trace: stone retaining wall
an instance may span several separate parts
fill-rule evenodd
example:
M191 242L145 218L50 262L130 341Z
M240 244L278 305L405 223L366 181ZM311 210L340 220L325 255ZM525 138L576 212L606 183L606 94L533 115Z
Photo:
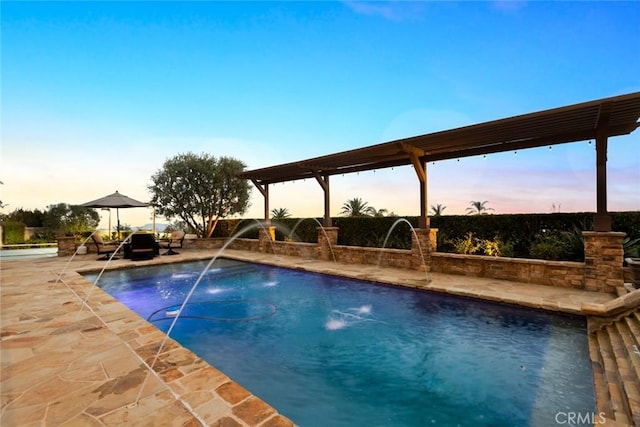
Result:
M59 257L66 256L72 256L76 251L76 245L74 237L59 237L57 240L58 245L58 249L57 253Z
M583 289L585 264L578 262L568 262L453 254L435 252L431 254L430 271L441 273L510 280L550 286ZM347 264L361 264L397 268L414 268L412 251L408 250L336 245L330 249L330 261ZM317 258L318 250L316 244L305 243L273 241L268 251L277 255L294 256L305 258ZM254 239L237 239L228 247L232 249L254 251L258 251L258 241ZM197 239L198 244L202 240L224 240L222 239ZM197 246L211 248L212 246L200 244ZM218 243L216 247L221 247L223 243Z
M429 256L419 263L428 265L429 271L440 273L499 279L566 288L586 289L586 264L581 262L553 261L513 258L429 252ZM411 250L389 249L337 245L330 247L328 260L346 264L364 264L386 267L416 269L416 255ZM318 258L319 249L317 244L273 241L269 248L269 253L310 258ZM258 251L258 241L254 239L236 239L229 248L236 249ZM593 290L610 293L615 288L602 286ZM620 265L618 269L621 276L628 277L628 272Z
M384 249L368 247L357 247L340 245L333 248L332 249L336 262L348 264L363 264L374 265L382 267L405 268L412 268L412 255L410 250L388 249Z
M436 235L430 230L417 229L412 250L388 249L336 245L338 228L327 228L318 234L318 244L293 242L273 241L267 232L261 234L259 239L236 238L227 246L232 249L331 261L347 264L365 264L386 267L415 269L440 273L509 280L558 287L581 289L614 294L629 278L628 268L622 268L623 254L622 245L623 233L585 232L585 262L571 262L455 254L432 252L430 242ZM204 239L185 239L183 245L185 249L221 249L227 241L224 237ZM59 240L59 256L72 255L76 249L72 238ZM93 244L86 243L90 253L95 251Z
M617 287L623 286L624 281L622 268L624 255L623 244L625 233L615 232L583 232L585 251L585 272L584 289L592 291L596 291L610 293L615 293Z
M578 262L551 261L528 259L466 255L443 253L431 253L431 271L449 274L455 274L516 281L551 286L584 289L584 263Z

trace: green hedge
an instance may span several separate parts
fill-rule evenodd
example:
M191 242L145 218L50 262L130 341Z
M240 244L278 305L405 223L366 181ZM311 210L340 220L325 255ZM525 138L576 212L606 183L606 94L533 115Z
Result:
M550 259L580 260L581 232L592 230L594 213L553 213L547 214L475 215L448 215L429 218L431 227L438 229L438 252L454 252L456 243L467 238L469 233L479 240L508 243L510 256L529 258L533 253L538 257ZM338 244L351 246L382 247L407 249L411 247L411 228L407 225L407 221L416 229L419 217L336 217L331 219L334 226L339 228ZM313 243L317 242L317 232L321 218L289 218L276 221L276 240L290 239L296 241ZM248 227L241 237L257 239L259 226L255 219L221 220L214 233L214 237L227 237ZM640 239L640 212L611 212L613 231L625 232L629 240ZM290 237L292 230L296 232Z
M452 251L451 242L464 238L469 231L480 239L492 240L497 239L511 243L514 257L531 257L533 248L537 247L539 251L545 246L549 246L549 251L554 251L559 244L566 246L563 254L559 258L555 255L546 256L542 253L535 253L536 257L548 259L580 260L584 255L575 247L583 245L576 240L582 240L581 231L593 231L593 213L554 213L548 214L477 215L463 216L443 216L431 218L431 227L439 229L438 236L438 250L443 252ZM640 239L640 212L616 212L612 214L612 231L625 232L630 239Z
M21 222L11 221L6 221L2 224L3 228L2 236L3 244L21 244L25 243L24 237L25 233L25 224Z
M332 219L333 225L339 228L338 237L338 244L342 245L372 247L379 247L403 249L411 249L412 228L417 228L418 224L418 217L339 217ZM411 228L407 223L411 223Z

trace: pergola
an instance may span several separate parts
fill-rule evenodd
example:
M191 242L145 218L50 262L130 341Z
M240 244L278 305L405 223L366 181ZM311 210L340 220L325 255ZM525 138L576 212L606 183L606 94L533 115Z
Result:
M329 176L412 164L419 180L420 196L420 228L429 228L427 194L427 163L442 160L590 140L596 140L596 192L597 208L594 224L595 231L611 231L611 220L607 210L607 174L606 167L608 138L633 133L640 125L640 92L606 98L458 128L402 139L314 158L242 172L238 177L251 180L265 198L264 212L265 220L269 220L269 184L309 178L315 178L324 191L324 212L323 227L331 226Z

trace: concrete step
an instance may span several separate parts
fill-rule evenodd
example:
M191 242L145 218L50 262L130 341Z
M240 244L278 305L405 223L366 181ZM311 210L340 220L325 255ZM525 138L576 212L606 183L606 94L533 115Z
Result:
M595 331L588 335L589 345L589 352L593 370L594 387L596 396L597 414L604 414L608 420L614 420L614 412L611 403L611 398L609 392L607 380L605 374L604 365L601 352L601 347L599 343L598 335L599 331Z
M608 391L611 409L613 413L611 418L607 413L607 417L621 423L631 424L630 412L622 384L620 378L615 354L610 340L609 327L605 327L597 331L597 338L601 359L606 387Z
M617 326L621 336L625 343L625 344L631 365L635 373L636 378L640 378L640 322L636 321L631 316L627 316L621 322L617 322L616 326Z
M629 419L637 425L640 425L640 379L634 369L632 343L635 339L629 336L629 331L624 320L622 319L607 327L609 338L614 355L618 371L618 376L621 387L623 401L626 405L625 410Z

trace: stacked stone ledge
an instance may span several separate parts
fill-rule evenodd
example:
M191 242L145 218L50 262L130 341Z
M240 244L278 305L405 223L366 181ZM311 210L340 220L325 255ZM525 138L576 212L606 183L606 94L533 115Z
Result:
M624 253L623 246L623 239L626 233L616 232L596 232L586 231L582 233L584 237L585 257L584 288L585 290L609 293L615 293L617 288L623 286L624 282L623 269L622 269Z

